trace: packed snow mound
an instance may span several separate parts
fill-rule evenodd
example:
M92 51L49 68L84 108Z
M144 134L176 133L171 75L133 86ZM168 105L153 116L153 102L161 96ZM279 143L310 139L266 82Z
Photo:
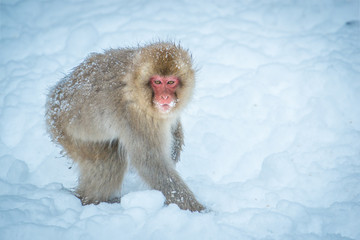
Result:
M355 240L360 238L360 94L360 0L347 1L329 0L309 1L294 0L286 2L276 0L218 1L123 1L3 0L0 4L0 233L0 239L162 239L308 239ZM183 115L186 147L177 169L198 198L209 210L203 213L193 213L181 210L175 205L164 206L164 198L161 193L147 188L133 170L126 176L120 204L83 205L71 192L77 184L77 169L50 140L46 132L44 115L46 95L51 87L68 73L92 52L102 52L106 49L150 43L159 39L176 41L191 51L198 69L195 96Z

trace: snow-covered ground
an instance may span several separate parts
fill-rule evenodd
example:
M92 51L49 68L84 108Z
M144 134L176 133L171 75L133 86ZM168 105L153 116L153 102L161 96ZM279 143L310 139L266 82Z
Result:
M0 0L0 239L194 239L225 239L337 240L360 239L360 0L301 0L281 1L271 0L181 1L57 0ZM191 50L199 69L196 91L193 101L183 115L186 141L186 146L177 168L197 197L210 211L206 213L193 213L181 210L175 205L164 206L162 193L144 187L134 172L127 175L121 204L106 204L84 206L68 191L76 186L77 170L70 160L62 156L59 148L52 143L45 131L44 106L48 89L85 58L89 52L100 52L106 49L147 43L159 39L180 41L183 46Z

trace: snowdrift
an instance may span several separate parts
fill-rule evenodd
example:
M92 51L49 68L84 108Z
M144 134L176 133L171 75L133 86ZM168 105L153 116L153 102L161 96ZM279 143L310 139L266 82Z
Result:
M222 1L120 1L44 0L38 1L2 0L0 9L0 239L264 239L315 240L326 239L337 240L360 239L360 32L359 1L318 1L236 0ZM121 203L83 206L70 192L76 185L77 169L48 138L44 120L44 105L48 89L92 52L100 52L104 49L147 43L158 39L178 41L192 52L198 67L196 92L192 103L183 114L186 146L177 169L198 198L210 210L204 214L180 210L176 205L163 206L164 198L161 193L147 188L133 171L126 176Z

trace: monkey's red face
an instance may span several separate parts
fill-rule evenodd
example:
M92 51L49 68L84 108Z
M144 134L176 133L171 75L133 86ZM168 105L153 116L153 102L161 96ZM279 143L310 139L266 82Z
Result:
M158 110L163 113L167 113L171 111L172 109L176 104L178 100L175 92L180 82L178 78L174 76L166 76L166 77L158 75L154 75L154 76L150 78L150 84L154 92L154 95L153 102Z

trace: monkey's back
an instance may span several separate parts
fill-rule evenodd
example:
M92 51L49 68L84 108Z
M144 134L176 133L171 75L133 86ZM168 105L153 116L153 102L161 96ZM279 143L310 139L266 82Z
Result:
M95 53L91 54L78 66L68 75L56 84L49 93L46 105L46 118L48 130L54 141L62 144L61 141L67 135L67 129L72 127L77 128L91 129L102 123L100 117L108 114L107 112L115 111L117 106L121 106L122 96L119 94L126 84L124 77L130 69L136 49L111 49L101 53Z

